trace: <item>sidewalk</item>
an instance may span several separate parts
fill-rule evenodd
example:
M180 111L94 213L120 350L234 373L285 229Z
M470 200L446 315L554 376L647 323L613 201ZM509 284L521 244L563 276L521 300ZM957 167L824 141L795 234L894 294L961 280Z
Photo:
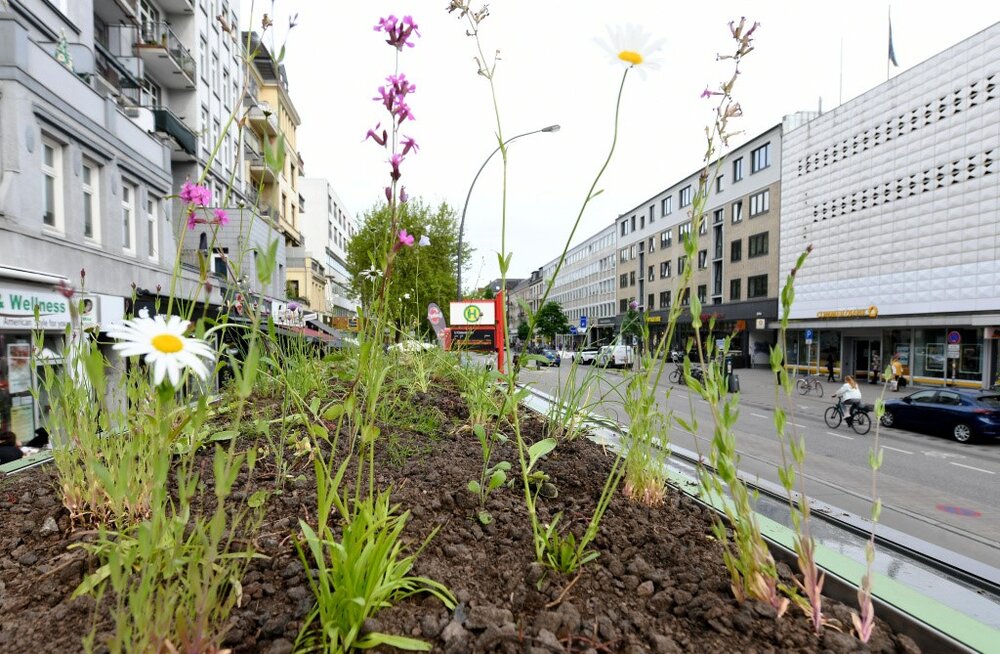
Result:
M741 403L774 408L775 399L776 374L769 369L761 368L743 368L732 371L739 378ZM796 373L789 371L793 386L792 397L801 402L813 402L826 405L834 404L833 394L837 392L844 382L841 378L834 382L828 382L826 373L810 376L820 380L824 393L820 398L814 391L802 396L794 387L796 379L805 375L791 376ZM874 404L875 399L883 392L882 384L872 384L862 381L858 385L862 393L863 403ZM907 385L903 391L885 390L885 399L905 396L915 391L930 387Z

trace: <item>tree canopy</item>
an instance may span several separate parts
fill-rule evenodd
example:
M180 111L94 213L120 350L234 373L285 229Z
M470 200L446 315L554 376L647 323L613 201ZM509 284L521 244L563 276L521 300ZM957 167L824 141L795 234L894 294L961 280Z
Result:
M455 264L457 259L458 222L454 210L444 203L433 209L417 198L412 198L400 208L399 227L415 238L412 247L403 247L395 257L387 292L390 307L396 307L394 314L401 328L417 324L419 333L427 332L431 327L425 318L429 302L437 303L446 314L450 303L456 296ZM365 308L369 306L380 285L388 250L398 242L398 234L389 235L391 217L387 203L383 202L373 207L361 217L358 231L347 246L347 270L351 278L351 290ZM463 243L463 262L468 262L470 251ZM430 244L420 246L424 236Z
M559 303L551 301L547 301L539 310L536 318L535 327L537 333L543 336L546 340L551 342L556 334L563 334L569 332L569 325L565 316Z

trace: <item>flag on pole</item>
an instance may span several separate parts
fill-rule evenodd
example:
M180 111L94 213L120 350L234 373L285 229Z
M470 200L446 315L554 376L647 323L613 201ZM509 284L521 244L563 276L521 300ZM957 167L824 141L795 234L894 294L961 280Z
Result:
M891 17L889 19L888 46L888 59L894 66L899 67L894 51L892 36Z

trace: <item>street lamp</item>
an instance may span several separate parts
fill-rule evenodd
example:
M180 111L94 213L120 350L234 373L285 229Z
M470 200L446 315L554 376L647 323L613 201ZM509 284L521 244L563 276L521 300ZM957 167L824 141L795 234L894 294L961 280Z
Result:
M458 243L458 254L456 268L456 275L458 284L457 289L457 299L461 300L463 295L461 283L462 251L462 245L465 217L471 193L480 174L491 159L501 148L506 146L513 141L522 137L542 132L556 132L560 130L560 125L552 125L547 127L517 135L510 138L503 142L502 146L499 146L491 152L475 175L469 188L461 216Z

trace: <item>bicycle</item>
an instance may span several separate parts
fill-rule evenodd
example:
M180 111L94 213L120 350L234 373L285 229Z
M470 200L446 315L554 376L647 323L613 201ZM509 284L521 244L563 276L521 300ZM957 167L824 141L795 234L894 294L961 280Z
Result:
M799 378L796 384L796 388L801 395L805 395L811 392L815 392L819 397L823 397L824 393L823 386L817 378Z
M672 383L678 383L682 385L686 385L686 380L684 374L684 366L678 363L668 376L668 380ZM703 378L701 367L696 365L691 367L691 377L699 382L703 381L702 376Z
M857 434L862 435L869 433L872 421L869 413L872 409L871 405L856 404L852 406L849 414L846 418L847 423ZM845 419L843 402L838 401L836 404L828 408L824 414L824 419L827 425L832 429L837 429Z

